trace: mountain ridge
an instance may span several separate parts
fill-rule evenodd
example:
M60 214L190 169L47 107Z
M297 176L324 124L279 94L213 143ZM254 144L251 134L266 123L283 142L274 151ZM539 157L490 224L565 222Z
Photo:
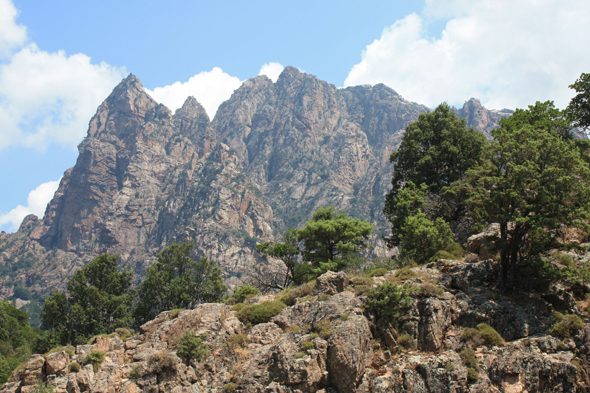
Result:
M43 294L63 288L67 277L97 255L106 252L119 254L122 265L132 267L140 276L159 250L174 241L194 240L196 256L210 256L221 264L227 282L234 285L250 263L265 263L253 250L255 242L273 240L287 229L302 225L318 207L331 204L353 216L368 220L376 226L372 256L385 256L391 253L380 238L389 230L380 209L392 175L389 155L401 141L405 127L429 108L405 100L392 89L384 85L350 87L341 89L287 66L275 84L266 75L247 80L220 106L212 121L194 97L190 97L174 113L148 96L137 77L130 73L98 108L89 125L87 136L79 145L79 157L74 167L67 170L42 219L26 218L16 234L0 234L0 298L11 299L16 286L28 288L38 306ZM473 103L473 109L460 109L458 113L485 131L498 125L499 115Z

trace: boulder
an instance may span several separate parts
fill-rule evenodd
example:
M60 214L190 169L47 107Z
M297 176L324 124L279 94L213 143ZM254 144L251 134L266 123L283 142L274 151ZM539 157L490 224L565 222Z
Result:
M317 278L317 282L316 286L318 293L323 293L331 295L335 295L336 293L343 292L348 286L352 284L352 280L343 272L336 273L331 271L328 271L322 275Z

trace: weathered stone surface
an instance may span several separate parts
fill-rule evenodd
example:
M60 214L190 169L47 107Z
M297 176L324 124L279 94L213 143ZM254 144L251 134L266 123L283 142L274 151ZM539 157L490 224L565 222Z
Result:
M346 287L352 284L352 280L343 272L335 272L329 271L317 278L317 282L316 286L318 293L325 293L331 295L344 291Z
M69 365L70 356L64 351L52 353L45 358L45 366L47 375L52 374L64 373Z

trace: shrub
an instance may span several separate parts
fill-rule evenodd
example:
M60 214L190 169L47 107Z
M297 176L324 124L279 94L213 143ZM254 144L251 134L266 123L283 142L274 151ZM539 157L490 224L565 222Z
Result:
M134 336L135 332L133 330L124 328L117 328L115 331L119 336L122 341L128 341L126 340L133 336Z
M225 345L233 349L237 348L241 348L245 346L246 344L247 339L247 335L243 334L234 334L229 337L229 338Z
M342 321L346 321L348 319L349 315L350 314L344 314L340 316L340 317Z
M32 392L37 393L53 393L54 391L52 387L43 382L39 381L37 385L35 390L32 390Z
M307 353L302 351L296 353L296 358L301 359L299 358L303 358L307 356Z
M313 296L317 294L316 285L316 279L309 282L298 287L293 288L289 288L283 291L279 296L278 300L289 306L295 305L295 299L304 297L309 296Z
M312 340L319 337L319 334L315 333L311 333L310 335L310 339L312 339Z
M376 314L377 318L381 318L396 326L400 315L400 308L408 306L411 300L407 286L401 287L393 283L387 282L380 286L370 291L366 303L366 308Z
M234 292L232 296L235 300L236 303L242 303L246 301L248 299L261 293L260 292L257 288L255 288L249 285L244 285L244 286L237 288Z
M230 307L230 311L234 311L238 312L242 310L242 309L247 306L243 303L238 303Z
M184 309L178 308L171 310L169 315L170 317L170 319L174 319L178 317L181 311L185 310Z
M551 330L551 335L561 338L567 338L571 336L576 332L584 327L584 324L580 317L574 314L570 314L564 315L556 311L553 316L555 323Z
M478 361L476 357L475 356L475 352L472 348L467 348L460 352L460 356L465 366L470 368L477 369L478 365Z
M480 333L478 329L472 328L467 328L466 330L461 333L461 339L465 341L475 341L479 339L480 337Z
M162 351L148 356L147 367L151 372L160 373L167 370L172 371L176 370L177 364L175 357L167 351Z
M302 344L302 349L306 351L313 349L315 349L315 343L314 343L310 341L303 341Z
M434 261L442 259L452 260L456 260L460 259L464 256L465 252L463 248L457 243L452 240L444 249L437 252L437 253L430 259Z
M81 368L80 364L76 362L71 362L69 366L69 371L75 373L79 372Z
M361 295L366 294L370 291L375 284L374 280L370 277L361 276L357 276L352 278L355 293L357 296Z
M412 347L413 341L410 335L406 332L405 332L400 335L400 336L398 340L398 344L402 350Z
M575 266L575 264L571 256L565 253L557 251L554 251L551 255L555 260L557 263L563 266L571 268Z
M209 354L206 343L207 334L203 334L199 337L196 336L194 332L186 331L179 339L176 345L177 355L184 360L187 364L193 360L198 362L205 358Z
M479 374L477 370L473 368L467 368L468 375L468 379L470 382L474 382L478 380L479 378Z
M129 370L128 375L128 377L131 378L136 378L140 376L139 369L140 371L140 367L139 365L135 365Z
M486 296L487 299L496 301L497 300L500 298L499 294L495 292L487 292L485 296Z
M222 386L224 387L223 388L224 392L228 393L232 393L235 392L238 386L239 385L233 382L231 382L226 384Z
M445 365L445 369L450 372L451 370L452 372L455 368L454 364L449 362Z
M286 333L290 333L292 332L297 333L301 331L301 327L296 325L295 325L287 327L284 331Z
M320 301L324 301L328 300L332 298L332 295L326 294L327 293L322 293L318 295L318 300Z
M250 306L246 306L239 311L236 315L238 319L245 323L249 323L253 325L264 323L268 322L271 318L279 314L286 306L283 302L279 301L266 301L260 304Z
M99 368L101 363L104 361L105 353L100 351L92 351L85 357L84 362L84 364L92 364L94 372L97 372Z
M498 345L504 342L504 340L498 332L494 329L485 323L482 323L477 326L480 336L486 345L491 346Z
M394 274L394 279L398 282L405 281L407 280L418 276L418 274L412 270L409 266L407 266L397 270Z
M377 277L382 276L388 273L388 269L384 267L382 267L371 271L370 274L371 277Z
M444 290L441 288L435 285L428 283L424 283L419 286L417 293L416 291L416 296L427 297L434 297L441 296L444 294Z

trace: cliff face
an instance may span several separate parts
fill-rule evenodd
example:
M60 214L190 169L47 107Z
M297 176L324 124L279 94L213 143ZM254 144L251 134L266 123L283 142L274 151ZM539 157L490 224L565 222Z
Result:
M253 248L257 241L273 240L287 229L302 225L318 207L331 204L353 216L371 221L375 226L373 257L389 254L381 239L388 228L381 211L391 176L390 154L399 144L406 125L428 110L425 106L406 101L393 90L383 85L350 87L342 90L288 66L275 84L265 76L249 79L221 106L212 122L198 102L191 96L175 114L148 96L138 80L133 74L123 80L100 106L91 121L87 136L79 146L79 157L75 166L66 172L42 220L29 216L16 234L0 234L0 297L12 298L14 286L22 286L38 295L63 287L73 272L100 253L118 253L124 265L132 267L140 275L157 253L173 241L194 240L198 256L207 255L219 262L231 284L250 263L258 263ZM472 99L458 112L485 133L496 125L499 118Z

